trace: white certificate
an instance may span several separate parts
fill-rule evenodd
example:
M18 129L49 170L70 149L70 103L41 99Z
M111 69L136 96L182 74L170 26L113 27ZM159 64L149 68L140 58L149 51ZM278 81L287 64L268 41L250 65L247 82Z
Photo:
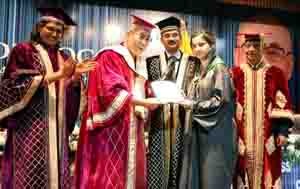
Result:
M152 89L156 97L160 100L165 103L178 103L184 100L184 95L181 89L179 89L175 83L171 81L155 81L151 83L151 85Z

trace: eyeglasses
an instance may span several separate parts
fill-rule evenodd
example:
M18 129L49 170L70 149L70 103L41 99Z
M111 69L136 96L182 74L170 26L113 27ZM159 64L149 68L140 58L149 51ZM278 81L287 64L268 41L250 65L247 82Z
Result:
M259 49L261 45L261 43L260 42L256 42L255 40L255 42L249 41L245 43L242 45L242 47L249 48L252 46L256 49Z
M271 42L273 43L267 44L265 45L263 49L265 54L270 55L279 56L284 57L282 56L287 56L292 55L292 51L287 51L276 42Z

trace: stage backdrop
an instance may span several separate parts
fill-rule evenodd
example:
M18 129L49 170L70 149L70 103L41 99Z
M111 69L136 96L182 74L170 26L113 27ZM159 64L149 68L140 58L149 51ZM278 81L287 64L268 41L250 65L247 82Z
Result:
M240 50L237 35L239 31L244 32L247 28L252 27L253 19L220 17L216 16L193 15L188 14L164 12L119 8L108 6L79 3L75 3L71 1L66 10L78 23L78 27L73 30L68 34L68 38L62 43L62 48L76 59L81 60L93 56L97 51L106 46L120 43L130 23L130 15L134 14L144 18L154 23L162 19L172 15L185 19L188 24L188 30L190 34L203 28L207 29L216 34L217 38L217 52L224 60L229 67L233 66ZM0 5L0 73L3 73L9 53L16 43L28 40L32 29L39 16L36 10L36 6L42 5L45 1L31 0L1 0ZM297 63L299 58L299 34L298 29L294 26L282 24L277 18L269 18L275 23L267 21L262 16L255 18L256 22L261 19L260 23L264 24L270 28L271 37L276 38L278 26L282 32L280 40L289 43L281 46L284 51L280 51L287 61L287 63L280 67L290 75L289 80L290 88L295 110L300 110L299 101L300 96L299 91L299 67ZM300 189L300 180L299 165L300 153L296 150L298 145L294 144L285 150L285 160L283 168L284 174L284 189ZM163 49L159 41L159 30L154 30L151 43L144 55L149 56L158 53Z

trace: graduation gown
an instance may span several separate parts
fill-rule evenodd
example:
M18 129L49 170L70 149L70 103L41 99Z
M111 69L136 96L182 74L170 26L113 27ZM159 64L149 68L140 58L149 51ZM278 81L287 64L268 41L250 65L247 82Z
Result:
M279 68L272 66L263 60L260 64L254 66L246 63L232 69L232 73L235 90L236 110L235 119L238 130L238 135L239 153L237 169L235 180L235 187L246 186L251 189L258 189L281 188L281 147L276 146L276 138L280 133L287 136L289 127L293 125L293 116L291 108L291 103L288 88L288 84L282 72Z
M133 106L132 100L133 96L144 98L146 94L146 81L143 73L137 72L139 66L143 66L138 56L135 62L129 51L126 47L120 45L103 49L96 55L95 59L97 62L96 69L90 72L89 76L87 93L88 99L87 104L88 104L80 130L80 135L76 160L75 175L75 189L82 189L114 188L123 189L142 189L146 188L146 159L144 139L144 126L145 120L136 116L136 111L144 111L144 108Z
M195 103L191 111L187 111L186 121L185 144L184 148L183 169L180 180L180 189L214 189L219 188L230 189L237 155L236 134L236 129L233 123L234 107L231 82L229 72L222 59L218 56L214 56L208 65L206 70L202 70L203 76L197 73L190 85L188 95Z
M58 82L54 82L46 86L43 85L43 80L46 73L58 70L58 52L66 59L68 57L59 51L57 47L49 48L40 44L24 43L19 43L11 52L5 72L0 84L0 115L1 127L7 128L8 136L3 157L3 164L2 189L34 188L49 188L53 189L64 188L70 188L70 181L68 150L68 136L74 126L78 114L80 99L80 85L74 83L69 80L62 80Z
M148 165L148 188L157 189L177 188L179 183L179 177L182 165L183 141L183 135L184 109L175 103L162 106L151 113L150 129L149 134L149 153L147 157ZM181 57L178 61L172 76L171 81L175 82L179 88L186 92L187 89L186 82L192 78L192 69L200 60L194 57L181 53ZM164 80L171 80L165 76L167 76L170 70L170 65L167 65L167 57L166 52L160 55L147 58L146 62L149 81Z

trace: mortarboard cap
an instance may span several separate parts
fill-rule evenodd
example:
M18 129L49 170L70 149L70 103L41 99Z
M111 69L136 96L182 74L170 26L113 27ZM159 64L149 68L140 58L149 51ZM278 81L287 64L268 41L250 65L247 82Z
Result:
M41 21L44 20L55 21L67 26L75 26L77 25L73 20L68 14L66 14L64 10L60 8L39 8L37 9L41 14L42 15L40 19Z
M131 15L133 20L132 23L133 24L141 26L147 28L151 30L154 28L156 28L154 27L156 26L151 23L137 16L133 15Z
M259 34L246 34L244 35L245 41L245 42L250 41L256 41L260 42L262 38L263 37Z
M242 45L249 41L263 42L264 37L272 34L270 33L239 33L236 35L242 37Z
M156 24L160 29L161 33L165 32L166 31L178 29L180 29L180 20L177 18L172 16L170 17L169 17L156 23Z

